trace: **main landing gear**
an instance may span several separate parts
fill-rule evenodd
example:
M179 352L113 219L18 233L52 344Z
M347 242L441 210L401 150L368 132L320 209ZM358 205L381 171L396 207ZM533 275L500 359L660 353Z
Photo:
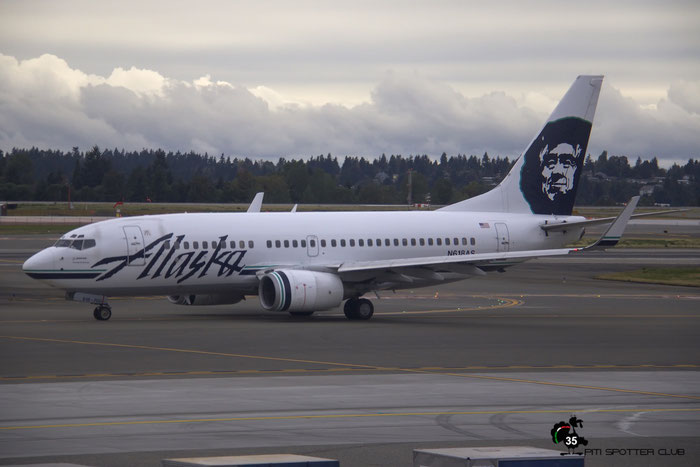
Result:
M374 312L374 306L370 300L362 298L361 299L355 298L351 298L346 301L344 307L344 313L347 318L351 320L369 320L372 316Z
M102 304L95 307L93 314L94 318L98 320L105 321L110 319L112 313L110 305Z

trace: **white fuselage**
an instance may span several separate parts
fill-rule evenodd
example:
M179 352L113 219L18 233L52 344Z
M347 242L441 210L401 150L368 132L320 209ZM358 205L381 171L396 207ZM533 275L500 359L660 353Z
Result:
M257 294L257 272L273 267L293 266L298 269L331 270L347 262L403 259L512 251L539 250L557 248L580 238L582 229L546 234L540 227L544 222L581 221L582 217L481 212L418 211L406 212L383 212L242 213L172 214L113 219L78 228L64 235L62 240L94 239L94 246L80 250L69 247L54 246L37 253L25 263L24 270L31 276L64 290L109 296L146 294L165 295L208 293L228 293ZM425 278L419 283L405 284L411 287L427 285L435 281Z

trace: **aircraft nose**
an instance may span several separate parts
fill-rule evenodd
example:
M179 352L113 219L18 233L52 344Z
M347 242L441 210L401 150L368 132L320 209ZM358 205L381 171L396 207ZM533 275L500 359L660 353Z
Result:
M41 275L51 272L55 269L54 253L49 249L45 249L35 254L25 261L22 267L23 272L31 277L37 278Z

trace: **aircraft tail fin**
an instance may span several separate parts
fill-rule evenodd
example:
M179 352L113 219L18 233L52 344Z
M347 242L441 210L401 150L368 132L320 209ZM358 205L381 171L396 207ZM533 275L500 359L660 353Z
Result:
M579 181L585 159L587 146L603 77L596 75L584 75L577 78L557 106L542 129L515 163L511 170L499 185L487 193L441 208L450 211L481 211L565 215L571 215Z

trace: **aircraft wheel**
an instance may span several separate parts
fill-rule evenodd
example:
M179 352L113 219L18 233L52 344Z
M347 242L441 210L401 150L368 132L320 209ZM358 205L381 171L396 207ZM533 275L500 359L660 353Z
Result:
M293 317L305 317L310 316L314 314L314 311L293 311L288 313Z
M105 321L110 319L112 314L111 309L109 306L108 306L103 305L99 306L94 309L93 316L98 320Z
M358 300L353 298L354 299L349 299L345 302L344 307L344 312L345 316L349 319L355 319L355 313L354 311L355 305Z
M374 312L374 308L372 302L367 299L350 299L346 301L344 308L344 313L347 318L351 320L369 320L372 316Z
M371 301L367 299L359 299L356 308L356 319L361 320L369 320L373 315L374 311L374 307Z

